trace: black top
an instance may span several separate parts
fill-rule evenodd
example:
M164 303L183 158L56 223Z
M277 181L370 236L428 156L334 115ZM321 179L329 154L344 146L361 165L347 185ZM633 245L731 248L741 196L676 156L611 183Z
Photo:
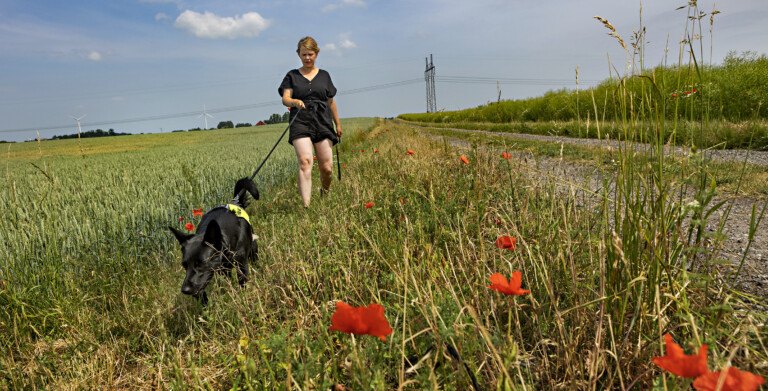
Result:
M319 69L317 75L310 81L300 73L297 68L287 73L278 89L279 94L282 98L285 89L292 88L292 98L302 100L307 108L302 110L294 121L294 117L299 110L294 107L290 108L290 119L294 122L291 126L291 133L303 133L307 131L312 131L325 133L329 132L335 136L332 113L327 100L335 96L337 91L327 71ZM337 140L330 140L335 144Z

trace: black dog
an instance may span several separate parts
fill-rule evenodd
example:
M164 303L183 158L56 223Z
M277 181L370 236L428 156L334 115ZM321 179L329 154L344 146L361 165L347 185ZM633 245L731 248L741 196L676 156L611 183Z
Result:
M249 260L256 262L258 258L258 246L246 213L244 209L248 205L246 192L251 194L256 201L260 198L255 184L251 179L242 178L235 184L234 197L229 204L215 207L207 211L202 217L195 234L187 234L168 226L181 245L182 255L182 265L186 270L186 275L180 292L200 299L203 304L207 304L207 296L204 290L211 280L215 272L227 273L237 266L238 281L241 287L248 281Z

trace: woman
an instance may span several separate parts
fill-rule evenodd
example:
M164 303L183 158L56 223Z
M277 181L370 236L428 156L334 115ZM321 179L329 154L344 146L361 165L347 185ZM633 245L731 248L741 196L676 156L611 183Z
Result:
M311 179L313 163L313 145L321 176L321 195L328 193L332 178L332 146L339 142L342 132L341 126L334 97L337 91L328 73L314 66L319 50L316 41L309 36L299 40L297 51L303 67L288 72L278 90L284 105L290 108L290 118L293 122L290 129L289 142L295 149L299 167L298 178L299 191L305 208L309 206L311 193Z

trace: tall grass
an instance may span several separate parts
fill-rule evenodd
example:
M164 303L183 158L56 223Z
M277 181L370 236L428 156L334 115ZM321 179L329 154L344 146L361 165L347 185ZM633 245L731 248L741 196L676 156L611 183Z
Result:
M145 137L145 148L103 155L84 139L85 160L73 144L71 155L53 157L31 146L7 160L7 185L0 193L6 225L0 226L0 237L8 256L0 269L0 387L67 389L143 388L194 389L328 389L341 384L347 389L473 389L473 375L483 389L686 389L691 381L664 374L650 359L663 354L662 335L670 332L686 348L709 344L711 371L730 365L766 376L766 314L752 309L765 302L738 291L723 274L719 251L724 232L707 230L715 213L728 206L715 200L718 188L709 175L709 161L695 153L679 168L670 171L661 132L645 134L647 121L664 128L675 125L659 112L664 103L649 84L639 98L620 88L616 96L619 106L642 102L644 111L618 110L617 122L627 144L594 160L595 175L545 181L532 163L499 158L500 151L478 142L463 151L392 123L365 121L347 122L342 152L342 181L333 184L330 196L313 198L310 210L302 208L295 186L295 160L290 149L281 149L260 181L263 198L248 209L262 249L250 281L243 290L224 275L209 286L210 305L203 307L178 292L183 275L176 243L164 226L192 221L191 209L225 203L235 179L248 174L255 164L237 173L244 156L261 156L281 128L263 128L267 139L242 130ZM357 305L380 303L394 332L385 340L328 331L336 301ZM528 295L510 298L487 288L491 273L507 274L520 270ZM503 234L518 238L515 250L498 249L493 242ZM753 239L767 206L755 207L749 241ZM636 151L628 143L640 139L654 140L648 150Z
M682 123L674 134L667 129L664 139L678 145L694 144L702 148L713 147L768 149L767 107L763 103L768 100L768 57L751 52L737 54L731 51L721 65L712 65L685 63L670 66L660 65L648 70L642 68L628 78L611 77L590 89L549 91L539 97L495 102L469 109L443 112L402 114L399 118L411 121L434 123L446 123L452 126L471 126L477 124L490 130L545 134L560 130L557 134L574 137L597 137L595 120L605 122L604 134L616 138L622 137L621 126L615 123L628 116L638 115L637 111L647 110L648 94L658 95L654 100L657 105L652 113L644 113L643 117L658 115L670 120L677 120ZM707 133L693 132L705 118L707 122ZM642 134L651 134L654 123L650 122L644 130ZM589 118L593 126L585 126ZM595 102L591 106L582 102Z

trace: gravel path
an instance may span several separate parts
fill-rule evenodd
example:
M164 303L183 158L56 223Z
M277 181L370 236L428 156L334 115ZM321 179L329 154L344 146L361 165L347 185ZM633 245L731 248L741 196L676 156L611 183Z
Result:
M609 146L613 148L625 147L626 143L613 140L581 139L558 136L549 136L513 133L494 132L479 130L471 130L451 128L430 127L412 124L398 120L393 121L399 124L424 129L447 130L464 133L479 134L552 142L577 145L594 146ZM768 151L758 151L750 150L732 149L730 150L710 150L706 151L707 155L712 159L718 161L737 161L742 162L746 159L748 163L763 166L768 166ZM680 156L684 156L690 153L690 149L686 147L681 147L665 146L665 152L674 154ZM636 150L651 150L650 144L634 143L630 143L631 147Z
M756 208L758 216L766 201L745 197L736 197L713 214L709 219L706 229L711 232L715 232L727 206L731 204L731 211L725 222L723 233L728 236L723 242L719 258L730 261L733 266L724 268L734 270L744 258L744 266L737 283L741 290L763 298L765 308L768 308L768 215L764 217L756 232L755 239L745 257L752 207ZM563 183L586 183L590 189L599 189L602 185L593 168L569 163L561 159L549 158L513 151L513 158L522 162L542 179L561 178ZM534 140L592 146L609 145L614 148L621 147L617 141L603 141L592 139L577 139L562 137L492 132L476 130L436 128L420 126L395 120L396 123L417 129L420 133L428 137L444 140L460 148L469 147L469 143L462 139L436 135L427 131L431 129L444 130L466 133L529 139ZM746 158L749 163L768 167L768 152L762 151L732 150L714 150L706 152L713 160L728 161L742 161ZM676 147L668 147L666 152L681 155L689 153L688 148ZM635 144L631 147L640 150L649 150L648 144ZM573 191L572 187L566 191Z

